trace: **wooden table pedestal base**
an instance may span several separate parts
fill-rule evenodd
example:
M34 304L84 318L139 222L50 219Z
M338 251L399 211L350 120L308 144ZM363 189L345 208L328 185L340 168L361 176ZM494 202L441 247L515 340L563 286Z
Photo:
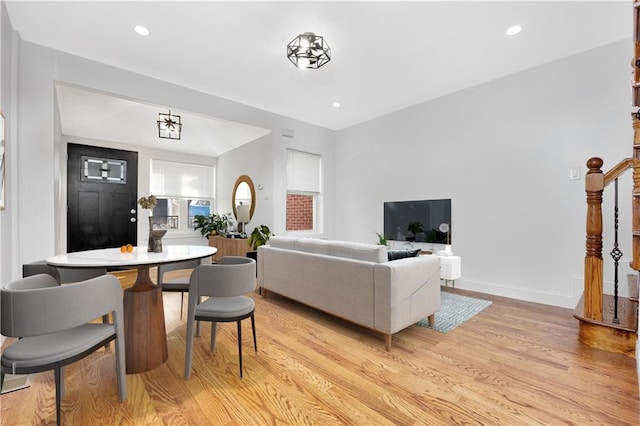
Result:
M151 370L163 364L168 359L168 353L163 304L162 291L160 287L154 285L149 276L149 267L140 266L138 270L137 280L133 287L125 290L124 295L126 374L133 374Z

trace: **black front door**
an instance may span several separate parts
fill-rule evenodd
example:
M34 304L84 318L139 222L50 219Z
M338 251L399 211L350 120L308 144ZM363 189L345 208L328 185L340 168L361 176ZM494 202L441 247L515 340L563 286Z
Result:
M67 253L84 250L117 247L128 244L137 245L137 152L127 151L68 143L67 177Z

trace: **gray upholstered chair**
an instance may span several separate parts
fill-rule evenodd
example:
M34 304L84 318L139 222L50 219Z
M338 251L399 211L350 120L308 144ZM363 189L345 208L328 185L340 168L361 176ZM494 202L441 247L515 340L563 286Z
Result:
M56 267L50 266L44 261L36 261L31 263L23 264L22 269L22 276L23 278L39 274L46 274L52 276L57 282L59 286L62 282L59 270Z
M56 420L60 425L60 402L62 395L61 367L84 358L115 338L115 353L119 396L121 401L126 400L126 388L122 286L115 276L106 275L74 284L59 286L54 278L45 274L38 274L9 283L0 290L0 333L8 337L21 337L3 350L0 360L0 387L4 381L5 374L30 374L54 369L56 392ZM107 314L112 314L113 324L88 322Z
M157 284L161 286L163 292L181 292L181 309L180 318L182 319L183 315L184 293L189 291L189 278L193 270L201 263L200 259L195 259L191 260L164 264L159 265L157 271ZM189 273L182 277L179 277L167 280L164 277L165 273L177 270L189 270Z
M201 265L195 268L190 278L189 297L187 323L187 343L185 365L185 379L190 379L194 336L194 321L207 321L212 322L210 349L214 351L218 322L237 322L238 344L240 377L243 377L242 364L242 344L241 321L246 318L251 318L254 345L254 350L257 351L257 345L254 314L255 310L255 303L253 299L245 294L254 290L256 285L256 264L254 260L246 257L226 256L221 258L217 264ZM209 296L206 300L200 302L202 296Z
M48 265L45 260L40 260L22 265L22 276L23 278L39 274L47 274L55 278L58 284L78 282L107 274L107 269L103 267L81 268L61 268ZM103 323L109 323L109 318L106 314L103 318ZM110 343L105 344L105 348L109 348Z
M69 283L82 281L99 276L107 274L107 269L103 267L81 268L61 268L48 265L44 260L40 260L25 264L23 264L22 276L25 277L43 273L53 276L60 283Z

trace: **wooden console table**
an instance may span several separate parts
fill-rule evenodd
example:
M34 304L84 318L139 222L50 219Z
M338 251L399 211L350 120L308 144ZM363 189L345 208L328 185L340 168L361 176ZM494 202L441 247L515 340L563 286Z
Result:
M212 258L217 261L224 256L240 256L245 257L247 252L254 251L249 244L249 238L228 238L216 235L216 236L209 236L209 246L216 247L218 252Z

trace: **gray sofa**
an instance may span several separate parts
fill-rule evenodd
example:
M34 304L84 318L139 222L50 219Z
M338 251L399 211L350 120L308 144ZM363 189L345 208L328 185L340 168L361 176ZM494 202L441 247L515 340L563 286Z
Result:
M267 245L258 248L258 282L264 298L271 291L344 319L384 333L386 350L390 350L393 334L427 317L432 324L440 307L440 262L436 256L428 255L388 261L386 247L382 246L341 241L332 241L309 238L279 237L273 236Z

